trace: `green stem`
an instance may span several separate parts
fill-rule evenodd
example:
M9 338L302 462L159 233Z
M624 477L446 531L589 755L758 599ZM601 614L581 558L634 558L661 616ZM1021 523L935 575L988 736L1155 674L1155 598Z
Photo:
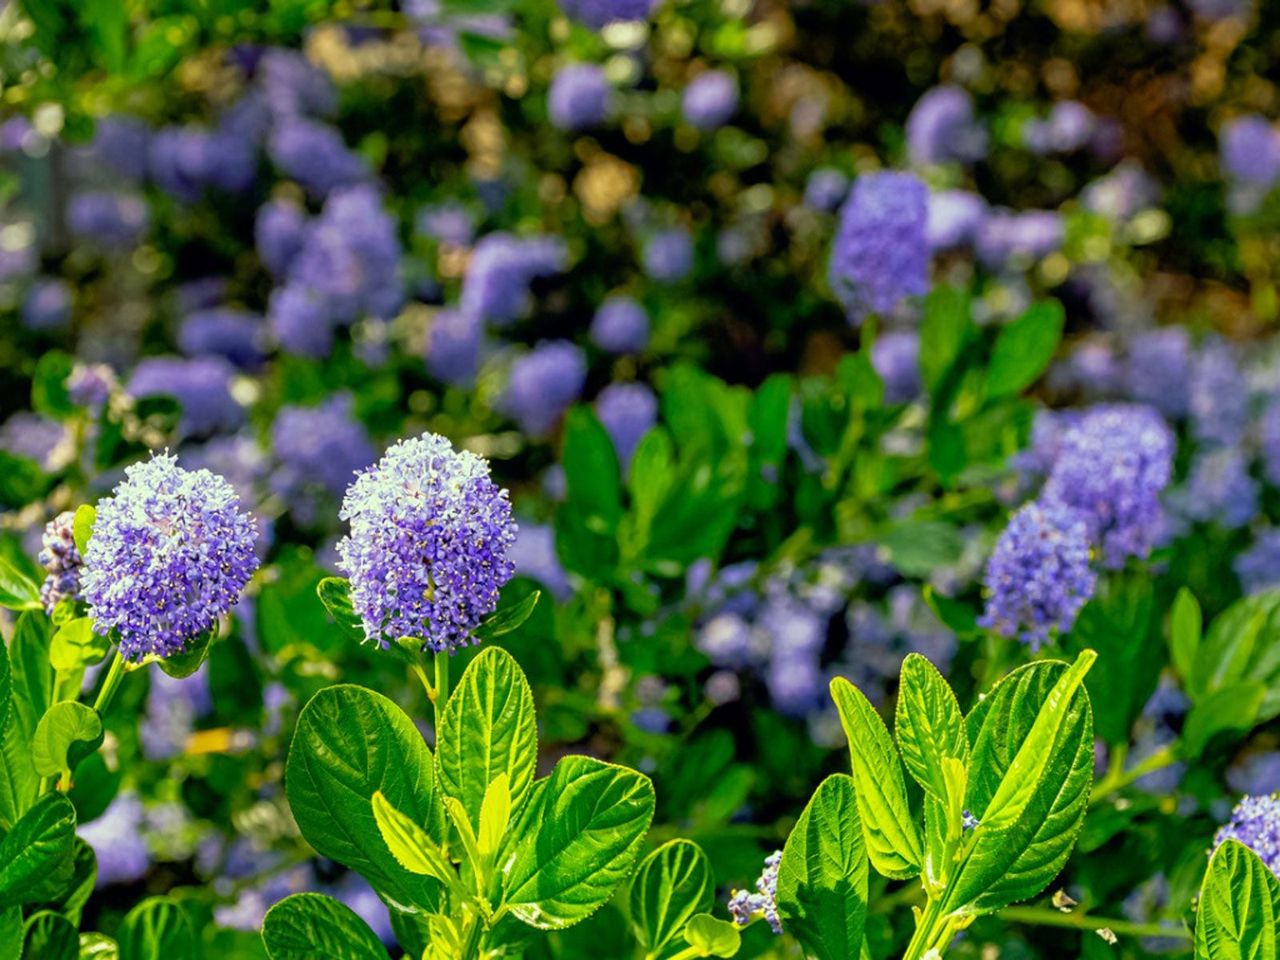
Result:
M484 931L484 924L481 916L477 913L474 918L470 928L467 940L460 956L460 960L478 960ZM448 653L436 655L438 657L443 656L447 657Z
M1124 752L1116 748L1121 761L1117 764L1114 757L1109 772L1093 789L1090 800L1091 804L1096 804L1112 794L1132 784L1146 775L1165 768L1176 762L1178 758L1173 745L1162 748L1128 770L1123 770Z
M437 745L438 746L443 712L450 693L450 654L445 650L434 655L435 688L434 705L434 717Z
M100 717L104 714L115 695L124 675L125 661L118 648L116 648L106 676L94 702L93 707Z
M915 931L906 951L903 956L903 960L920 960L932 947L946 918L942 915L942 902L938 900L930 900L919 920Z
M1115 919L1090 917L1082 914L1064 913L1055 909L1031 907L1007 907L998 914L1004 919L1020 923L1090 931L1107 929L1119 936L1146 937L1167 937L1190 941L1192 935L1185 929L1150 923L1139 923Z

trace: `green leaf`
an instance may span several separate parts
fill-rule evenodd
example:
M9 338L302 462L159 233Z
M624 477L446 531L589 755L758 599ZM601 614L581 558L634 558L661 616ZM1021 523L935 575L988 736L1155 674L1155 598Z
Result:
M708 912L714 907L714 885L709 862L701 847L689 840L677 839L667 843L652 852L642 861L632 882L629 901L631 922L639 942L647 957L661 957L670 952L664 949L674 942L695 914Z
M17 721L23 742L29 744L38 722L52 702L53 672L50 666L51 651L50 620L41 612L30 611L20 616L10 643L9 662L12 678L12 714Z
M0 556L0 607L21 611L32 610L42 610L42 605L39 599L39 585L5 558Z
M588 529L597 534L611 534L622 514L620 467L612 440L589 406L577 406L568 413L565 423L562 461L564 466L567 489L566 502L575 513L582 517Z
M803 945L808 955L819 960L848 960L859 956L863 946L868 900L868 859L859 816L854 780L838 773L823 780L786 841L778 873L777 901L784 928Z
M212 644L218 633L219 629L217 623L208 630L187 641L186 646L180 652L158 659L159 667L167 675L176 679L184 679L195 674L209 657Z
M71 802L61 793L49 793L39 799L17 822L0 843L0 909L12 906L46 901L56 896L66 888L74 873L75 814Z
M64 420L76 413L77 408L70 400L66 382L74 366L73 358L63 351L49 350L42 354L33 371L31 397L33 410L53 419Z
M831 682L830 691L849 745L852 776L856 789L858 812L870 861L879 873L891 879L907 879L920 873L922 858L919 832L911 816L900 759L883 721L863 694L844 678L837 677Z
M513 806L507 773L499 773L487 788L481 805L477 837L478 852L484 857L490 857L498 851L510 822Z
M385 843L397 862L411 873L433 877L442 883L451 886L456 885L456 872L436 842L417 824L394 808L381 792L374 792L371 804L376 824Z
M100 933L81 933L79 960L119 960L118 946L114 940Z
M879 538L880 545L888 552L890 563L906 576L926 576L939 567L953 564L961 558L964 548L964 539L958 528L951 524L939 521L904 520L890 525Z
M991 399L1018 394L1037 380L1044 373L1052 359L1061 339L1065 318L1061 304L1055 300L1046 300L1032 305L1024 314L1001 329L994 344L988 370L986 385L987 395Z
M33 960L78 960L80 954L78 930L68 919L53 911L43 910L30 915L24 926L23 947L23 957Z
M36 773L43 777L56 777L64 771L74 770L75 766L103 742L103 726L98 713L89 707L74 701L62 701L51 706L37 726L32 745L32 756Z
M472 825L478 827L480 810L487 787L501 774L506 774L513 807L519 807L533 780L537 756L537 734L533 696L523 672L512 656L500 647L486 647L468 666L442 713L437 741L437 769L441 790L461 803Z
M86 616L65 621L53 636L49 651L49 661L56 671L68 673L102 662L111 646L110 638L94 633L92 620Z
M262 938L270 960L313 960L319 956L329 960L386 960L387 952L376 935L356 913L334 898L312 893L301 893L289 896L275 904L267 913L263 923Z
M650 779L633 770L582 756L562 757L549 777L534 787L507 847L513 859L500 855L499 863L512 863L506 875L506 902L517 919L539 929L564 929L584 919L606 902L629 872L652 819L656 800Z
M697 956L727 958L736 956L741 946L741 934L734 924L716 918L707 913L701 913L692 917L684 931L685 940L697 951Z
M83 504L76 509L73 519L73 537L77 550L83 557L88 548L94 526L96 522L96 506L88 504Z
M1180 676L1187 677L1193 669L1197 650L1201 641L1203 617L1200 606L1194 595L1185 586L1180 588L1174 602L1170 616L1170 651L1172 663Z
M174 960L179 957L196 957L196 937L186 912L178 903L167 897L151 897L134 907L125 917L118 931L119 960Z
M1248 731L1258 722L1267 691L1260 682L1248 681L1233 684L1210 692L1193 705L1187 716L1182 735L1181 753L1188 758L1198 758L1216 735L1223 733Z
M912 653L903 661L896 712L895 735L903 763L907 771L925 791L939 801L947 799L947 785L943 767L944 758L952 758L964 765L968 762L969 748L963 715L953 692L945 679L925 657Z
M1196 650L1193 665L1182 677L1189 697L1197 705L1213 693L1240 683L1259 682L1266 690L1256 721L1261 723L1280 715L1280 591L1271 591L1243 598L1216 617Z
M343 578L327 577L320 581L316 588L317 594L323 605L338 626L351 638L363 643L367 642L363 622L354 610L351 598L349 581Z
M1195 935L1195 960L1273 960L1280 955L1280 882L1256 853L1234 839L1228 839L1214 852L1205 875L1200 894Z
M1039 893L1053 880L1067 859L1087 811L1093 776L1094 744L1090 703L1081 681L1090 659L1084 656L1070 668L1058 661L1041 661L1020 668L1003 679L971 712L965 721L972 746L966 806L980 821L963 862L958 867L946 894L946 909L986 914Z
M23 944L23 917L21 908L17 907L0 909L0 960L22 960Z
M532 614L541 595L541 591L535 590L515 603L499 609L485 620L471 633L477 641L489 641L510 633L519 628Z
M300 714L286 766L286 794L303 837L320 853L360 873L381 893L400 904L429 910L435 907L439 893L436 881L413 875L397 862L384 842L374 818L371 801L377 791L436 840L444 836L443 815L436 790L431 752L410 719L389 698L353 685L338 685L317 692Z
M919 363L923 383L931 395L936 394L944 379L959 357L974 328L970 315L968 297L962 290L940 285L935 287L925 299L920 339Z
M73 858L74 864L72 875L66 887L50 899L49 903L76 925L80 924L81 912L94 892L98 871L96 857L91 846L78 836L75 841Z

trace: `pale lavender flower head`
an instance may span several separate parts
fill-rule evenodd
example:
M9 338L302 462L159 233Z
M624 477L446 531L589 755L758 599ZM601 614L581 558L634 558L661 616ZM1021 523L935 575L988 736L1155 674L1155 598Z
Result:
M103 118L97 121L92 143L80 153L89 164L103 163L115 173L132 181L142 180L146 173L146 160L151 133L146 123L138 118L122 114Z
M119 388L119 382L112 368L105 364L91 364L77 363L67 378L66 383L69 399L75 404L93 411L100 410L107 402L113 392Z
M22 322L28 329L45 331L62 330L67 326L71 318L73 297L70 286L64 280L42 278L35 281L24 299L21 311Z
M294 116L277 123L272 129L267 148L271 160L284 176L297 182L313 196L323 198L338 188L360 184L370 179L370 171L364 159L349 149L336 129L326 124Z
M604 388L596 399L595 406L597 415L613 441L618 458L624 472L628 469L633 454L642 437L657 422L658 402L653 390L643 383L614 383Z
M832 167L823 167L812 171L806 183L804 197L804 205L810 209L826 212L832 212L839 208L849 191L849 178L841 171Z
M209 671L203 669L188 677L179 679L157 671L151 673L145 717L138 729L144 756L153 761L166 760L181 754L195 728L195 720L212 708L212 699L209 683Z
M376 458L376 451L363 424L354 417L351 396L347 394L333 394L317 407L286 406L281 408L272 427L272 448L280 462L270 479L271 490L282 498L302 523L315 523L319 505L343 494L359 472L369 466Z
M285 277L294 258L301 250L304 242L307 219L305 211L293 203L276 200L265 204L258 210L255 221L255 245L262 263L270 273L277 277Z
M662 283L672 283L685 278L692 270L694 258L693 240L688 230L682 227L674 227L656 231L646 239L642 251L642 263L645 273L652 279Z
M965 190L946 190L930 194L925 232L928 244L932 250L944 250L971 245L975 242L987 214L987 204L980 196Z
M426 366L431 375L446 383L457 386L469 386L474 383L478 368L483 334L483 321L461 310L446 309L438 311L433 318L428 332Z
M517 358L511 365L508 384L499 404L502 411L517 421L522 431L531 436L542 436L550 432L568 407L578 399L585 383L587 367L585 358L580 348L566 340L541 341L532 351Z
M986 569L985 583L987 603L979 624L1005 637L1016 637L1034 650L1049 640L1051 633L1069 633L1079 612L1095 591L1096 577L1090 566L1090 551L1087 525L1077 512L1060 504L1032 502L1016 512L1000 537Z
M913 330L888 331L876 339L871 349L871 363L884 384L886 403L902 403L912 400L919 394L921 387L919 364L919 333Z
M1259 856L1270 870L1280 878L1280 792L1267 795L1245 796L1236 807L1229 822L1219 829L1214 839L1215 849L1228 839L1234 839L1248 847Z
M83 191L72 196L67 206L67 225L77 238L94 242L106 248L131 247L137 243L147 227L148 211L144 201L136 195L106 191Z
M556 551L554 529L551 525L520 522L516 538L508 553L516 574L537 580L555 599L563 601L571 595L572 588Z
M231 193L241 193L252 184L257 172L257 130L247 130L230 124L224 128L212 130L196 127L167 128L156 132L150 140L147 163L150 175L159 186L174 197L185 202L194 202L209 188Z
M1226 446L1240 444L1247 429L1249 418L1249 399L1245 379L1230 345L1219 339L1213 339L1202 345L1192 363L1190 375L1189 410L1192 434L1203 444Z
M730 120L738 108L739 96L737 82L733 75L724 71L711 70L699 74L690 81L683 94L682 109L684 120L692 126L704 131L714 130Z
M1175 439L1162 417L1150 407L1127 404L1110 404L1094 407L1065 433L1043 494L1046 501L1074 509L1086 526L1090 540L1099 547L1105 567L1121 568L1128 557L1144 558L1150 553L1161 522L1160 496L1171 476Z
M127 384L127 391L132 397L171 396L176 398L182 409L181 430L185 436L202 435L235 428L243 421L244 410L231 394L231 381L235 372L233 367L221 357L204 356L187 359L160 356L146 358L136 366Z
M1081 200L1086 209L1103 215L1117 222L1127 221L1140 211L1153 206L1158 202L1160 195L1159 185L1136 161L1126 160L1105 175L1094 180L1082 191Z
M1092 111L1081 102L1069 100L1055 103L1046 120L1028 122L1023 131L1025 145L1034 153L1041 154L1074 152L1088 145L1095 129L1096 119Z
M553 127L565 131L577 131L602 123L608 116L611 104L611 91L603 69L596 64L578 63L562 67L553 78L548 94L548 112Z
M931 88L917 101L907 121L905 130L909 157L913 164L922 166L952 162L968 164L983 158L987 150L987 134L975 119L972 97L962 88L950 84Z
M466 246L472 242L475 232L475 219L471 211L461 204L453 201L445 201L425 206L419 210L415 222L417 232L441 242L456 246Z
M650 332L650 320L643 306L632 298L624 295L610 296L601 303L593 317L590 329L590 337L593 343L608 353L617 354L637 353L643 351L648 344Z
M1245 794L1265 794L1270 791L1280 788L1280 750L1260 753L1252 753L1238 759L1226 770L1227 785L1234 791Z
M361 474L348 490L339 517L350 522L350 534L338 542L339 568L349 577L352 600L369 642L385 646L406 637L421 641L424 650L453 652L473 641L472 632L496 607L500 589L509 581L515 570L507 555L517 533L506 491L492 482L487 461L469 452L455 450L445 438L430 433L396 443L375 466Z
M907 297L923 296L928 290L930 251L925 234L929 193L921 180L907 173L882 172L859 177L841 210L829 266L829 283L851 322L858 325L867 313L890 314L896 311Z
M38 556L38 562L48 573L41 587L40 598L47 613L51 614L61 600L77 600L80 595L80 584L83 561L74 539L74 511L64 511L46 525L42 538L42 548Z
M1217 523L1228 529L1240 528L1253 519L1259 508L1259 484L1250 474L1248 460L1241 450L1235 447L1219 447L1198 453L1193 461L1185 487L1171 492L1168 499L1172 508L1180 515L1192 521Z
M259 564L254 549L257 532L253 518L241 511L238 496L228 481L205 470L188 471L178 466L176 457L158 453L152 459L126 468L124 480L98 504L93 534L84 557L82 592L98 634L117 636L123 657L134 662L149 654L168 656L182 651L192 639L211 629L234 605Z
M1192 357L1190 335L1184 327L1171 326L1141 332L1130 341L1124 379L1125 390L1133 400L1152 406L1171 419L1179 419L1187 414L1189 401L1188 383L1191 379Z
M1280 178L1280 132L1262 116L1250 114L1230 120L1222 126L1219 140L1222 169L1227 178L1244 185L1269 190Z
M255 68L255 80L260 88L267 107L277 116L301 115L328 116L336 111L338 104L337 90L328 74L311 62L299 51L274 47L263 52Z
M783 851L775 851L765 861L764 869L756 883L756 891L752 893L745 890L734 890L727 906L734 922L744 927L758 916L764 917L775 934L782 934L782 925L776 900L777 892L778 872Z
M1260 533L1250 547L1236 556L1233 566L1237 577L1245 594L1251 595L1274 589L1280 589L1280 529L1269 529Z
M320 358L326 357L332 348L335 322L321 294L302 284L289 284L272 292L268 305L268 322L272 336L284 351L301 356Z
M528 310L531 297L530 288L533 281L563 272L567 265L567 250L562 240L551 237L520 237L503 232L486 235L475 246L463 283L461 305L464 312L491 323L504 324L516 320Z
M184 318L178 331L177 340L179 348L189 356L220 356L239 368L254 368L264 359L264 322L261 316L245 310L229 307L218 307L195 312Z
M0 449L14 455L32 460L46 469L50 468L67 437L67 429L62 423L42 415L27 411L20 411L10 416L0 427Z
M137 882L144 876L150 867L152 858L143 831L147 814L137 794L131 790L124 790L117 794L103 814L90 822L78 825L77 835L93 848L97 863L96 887Z
M560 0L560 6L570 18L592 29L598 30L613 22L620 21L634 21L647 19L654 5L654 0Z
M1056 211L1034 210L1015 212L1001 210L992 212L983 221L977 235L976 246L979 259L990 269L1019 268L1057 251L1062 245L1066 233L1061 216Z

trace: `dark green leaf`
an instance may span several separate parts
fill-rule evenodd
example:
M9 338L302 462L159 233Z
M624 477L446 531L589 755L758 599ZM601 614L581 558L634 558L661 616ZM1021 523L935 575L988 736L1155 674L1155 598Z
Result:
M484 620L472 633L477 641L489 641L515 631L531 616L541 595L540 591L535 590L509 606L501 607L493 614Z
M1280 882L1256 853L1234 839L1228 839L1213 853L1201 887L1196 927L1196 960L1272 960L1280 955Z
M908 520L896 523L888 527L879 538L880 545L888 551L890 562L906 576L926 576L941 566L953 565L961 558L964 548L964 539L959 529L952 525L941 521L916 521Z
M0 909L10 906L42 902L58 895L68 884L74 873L75 814L70 801L61 793L50 793L40 798L18 821L0 843Z
M158 660L160 669L167 675L176 679L184 679L193 675L199 670L209 656L213 642L218 633L218 626L216 625L189 640L183 650Z
M630 916L637 939L649 957L662 957L678 950L678 939L688 922L695 914L710 911L714 904L714 886L709 861L700 847L691 841L678 839L670 841L648 855L642 862L632 882L630 894Z
M68 919L52 911L44 910L33 914L28 918L24 926L23 949L22 955L25 960L77 960L80 955L78 930Z
M919 361L923 383L930 394L935 394L960 354L973 329L967 295L959 289L940 285L935 287L925 299L920 339Z
M39 585L5 558L0 557L0 606L13 610L42 610L42 605L39 599Z
M103 741L103 726L98 714L91 708L75 701L62 701L51 706L37 726L32 745L32 757L36 773L43 777L55 777L64 771L72 771L81 760L96 749Z
M1198 758L1217 734L1247 731L1258 722L1267 691L1263 684L1253 681L1244 681L1213 690L1192 706L1183 729L1181 751L1187 758Z
M152 897L137 905L126 915L118 931L119 960L174 960L179 957L196 957L196 937L186 912L178 903L168 897Z
M1018 394L1037 380L1049 365L1061 339L1065 317L1061 304L1055 300L1046 300L1033 305L1024 314L1001 329L994 344L988 370L986 387L988 398L996 398Z
M582 517L587 528L602 535L611 534L622 514L620 470L616 453L609 435L589 407L579 406L570 411L565 422L563 461L567 486L566 506Z
M349 582L345 578L327 577L317 585L317 594L323 605L333 619L348 636L362 643L367 642L362 620L355 612L351 599Z
M271 960L313 960L322 956L326 960L386 960L388 954L378 938L363 920L344 904L330 897L312 893L303 893L290 896L274 905L267 913L263 923L262 938Z

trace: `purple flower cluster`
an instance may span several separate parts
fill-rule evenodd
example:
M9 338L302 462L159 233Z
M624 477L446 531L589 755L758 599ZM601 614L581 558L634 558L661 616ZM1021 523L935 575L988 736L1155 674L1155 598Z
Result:
M351 395L334 394L318 407L284 406L278 413L272 428L272 448L280 462L270 479L271 491L283 499L300 522L309 524L317 521L318 507L330 498L340 497L358 473L376 460L376 451L363 424L353 417Z
M282 175L297 182L312 196L323 199L338 188L358 184L370 180L371 173L365 161L347 147L340 134L334 127L299 116L290 116L273 126L267 144L268 155Z
M699 74L691 80L684 90L682 102L682 112L685 122L700 130L709 131L724 125L736 113L739 98L737 82L732 74L717 70L711 70Z
M930 195L926 225L926 238L931 250L944 250L973 245L976 241L987 214L987 204L979 195L963 190L946 190Z
M58 603L64 600L73 601L79 599L83 560L76 546L73 533L74 511L64 511L46 525L42 538L42 548L38 556L39 563L48 573L41 587L40 597L46 612L51 614Z
M1060 446L1042 496L1046 501L1074 509L1086 526L1090 541L1099 547L1104 566L1120 568L1128 557L1145 557L1150 553L1161 519L1160 497L1170 478L1175 441L1164 419L1150 407L1115 403L1092 408L1062 436Z
M148 222L148 210L143 200L137 195L104 191L83 191L72 196L67 206L67 224L72 233L82 239L95 242L105 248L131 247L137 243L146 229Z
M472 641L471 633L496 606L500 589L515 572L507 554L517 534L506 492L492 482L486 461L468 451L456 451L445 438L430 433L396 443L375 466L361 474L348 490L339 516L350 523L350 534L338 542L339 568L350 578L352 602L363 623L368 642L383 645L405 638L420 640L425 650L452 652Z
M942 85L927 91L917 102L907 120L905 129L908 152L912 163L921 166L954 162L967 164L984 158L987 148L987 134L975 119L973 102L968 92L958 86Z
M1244 797L1236 807L1229 822L1220 828L1214 839L1215 849L1228 839L1237 840L1255 852L1272 872L1280 878L1280 793Z
M632 456L642 437L656 423L658 414L658 400L652 389L642 383L613 383L602 390L595 403L596 414L612 439L624 474L629 467Z
M428 333L426 360L427 369L436 378L446 383L458 386L468 386L474 382L478 369L483 331L483 322L479 318L460 310L445 309L437 312L433 318Z
M928 290L930 252L925 233L929 195L923 183L911 174L884 172L862 176L855 181L851 194L842 207L829 265L829 283L851 322L857 324L869 313L891 314L900 307L905 298L924 295Z
M656 231L647 238L642 248L642 265L645 272L650 278L661 283L671 283L684 279L692 270L694 259L694 247L692 237L687 229L682 227L673 227Z
M71 319L73 297L70 287L65 281L58 279L38 279L32 284L23 303L21 314L23 323L29 329L46 331L64 329Z
M574 131L585 129L601 123L607 118L611 103L611 91L603 69L595 64L579 63L566 66L558 71L552 81L548 95L548 112L552 125L559 130Z
M67 377L66 384L69 399L75 404L95 412L103 407L112 395L119 387L119 382L112 368L105 364L91 364L77 363Z
M264 360L264 325L262 316L246 310L230 307L216 307L195 312L184 318L178 331L177 342L181 350L189 356L213 355L222 357L237 367L244 369L254 368Z
M255 223L255 245L260 259L269 272L278 277L286 276L290 265L304 244L307 219L305 211L295 204L279 200L266 202L257 212Z
M1196 439L1205 444L1226 446L1238 444L1242 439L1247 428L1249 416L1249 400L1244 378L1231 348L1226 342L1215 339L1202 345L1192 363L1190 375L1189 412L1192 432Z
M127 392L134 397L170 396L176 398L182 409L181 433L185 436L197 436L235 428L243 421L244 410L231 394L231 382L236 370L222 357L204 356L187 359L160 356L146 358L136 366L127 384Z
M849 191L849 178L839 170L831 167L824 167L815 170L811 173L806 183L804 195L804 205L811 209L823 212L832 212L839 208Z
M1228 529L1243 527L1257 514L1259 501L1259 483L1250 475L1248 460L1239 448L1221 447L1199 452L1193 461L1185 488L1170 493L1169 502L1180 516L1199 522L1215 522Z
M464 312L494 324L504 324L516 320L528 309L531 283L536 279L553 276L564 271L567 264L567 250L562 240L550 237L520 237L504 232L487 234L474 247L463 284L461 306Z
M241 193L251 185L258 170L258 121L247 112L227 117L217 128L209 129L193 126L164 128L150 138L148 157L148 171L151 178L160 188L183 202L195 202L208 190L229 193Z
M1280 588L1280 530L1271 529L1261 532L1251 546L1236 557L1234 564L1234 570L1243 590L1247 594L1255 594L1268 590Z
M1065 229L1061 216L1055 211L1033 210L1018 212L997 209L984 218L976 238L977 254L982 263L990 269L1018 268L1055 252L1061 247L1065 237Z
M1169 418L1178 419L1187 414L1189 399L1188 384L1191 379L1192 354L1190 336L1184 327L1165 327L1141 332L1130 340L1123 380L1127 394L1135 401L1152 406Z
M756 883L756 891L736 890L732 891L728 906L733 921L739 925L744 926L759 915L765 919L775 934L782 934L782 926L776 901L778 874L782 851L774 851L765 861L764 868Z
M94 532L83 560L82 591L98 634L118 636L121 653L133 662L149 654L165 656L180 652L191 639L210 629L234 605L259 564L253 549L257 533L253 518L240 510L238 496L226 480L205 470L188 471L178 466L174 456L162 454L126 468L126 479L98 504Z
M593 317L590 329L590 338L600 349L613 354L639 353L649 344L650 322L644 307L631 297L618 295L609 297L600 304Z
M1096 119L1092 111L1081 102L1068 100L1055 103L1046 119L1042 121L1037 120L1027 123L1023 128L1024 144L1035 154L1068 153L1080 150L1088 145L1095 131Z
M634 21L647 19L654 5L654 0L560 0L561 7L569 17L592 29L598 30L615 21Z
M910 401L919 394L921 387L919 364L919 333L913 330L888 331L876 339L871 350L872 365L884 383L886 402L893 404Z
M1037 650L1054 632L1069 632L1081 608L1093 594L1097 578L1091 568L1088 529L1079 513L1053 502L1028 504L1013 516L998 542L986 569L987 604L979 623L1005 637L1016 637Z
M507 387L498 404L502 411L517 421L523 432L531 436L543 436L551 431L567 408L580 397L586 379L587 365L582 350L567 340L541 341L533 350L518 357L511 365Z

